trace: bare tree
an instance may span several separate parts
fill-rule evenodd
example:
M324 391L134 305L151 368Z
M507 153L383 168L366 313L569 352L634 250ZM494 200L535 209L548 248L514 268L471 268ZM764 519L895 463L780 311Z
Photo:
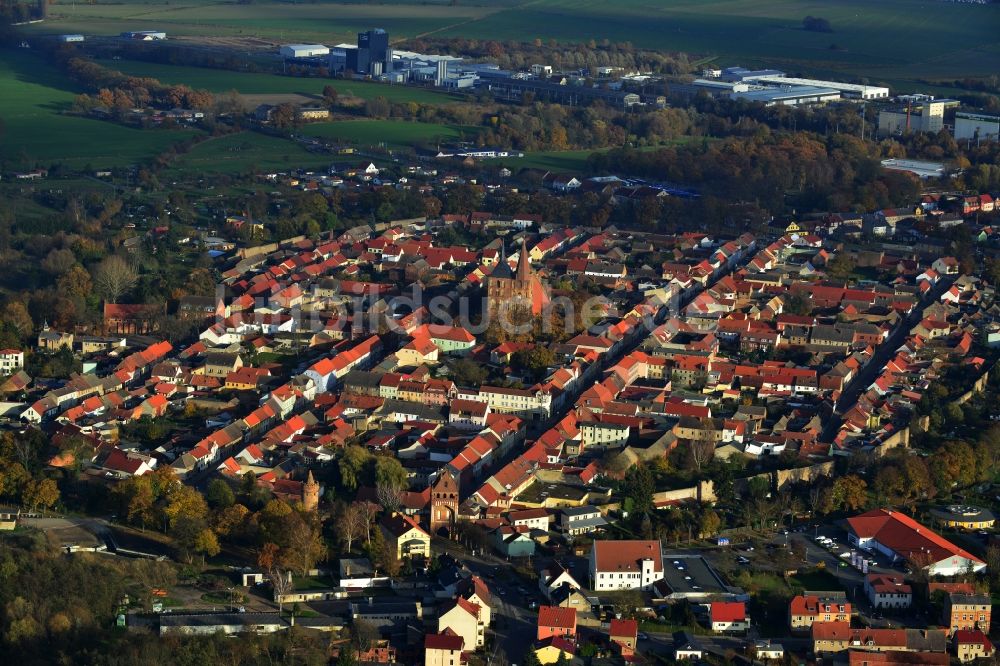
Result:
M752 510L753 519L750 524L758 530L762 531L770 528L772 523L778 515L778 508L777 503L763 498L759 498L754 500L748 504Z
M402 496L401 491L389 484L378 484L376 490L377 498L380 505L387 513L391 514L399 510L402 504Z
M13 434L8 440L12 445L13 450L17 455L19 461L25 469L30 469L32 462L37 455L36 443L32 441L29 437L23 435Z
M818 512L823 503L824 487L825 486L815 485L810 487L808 497L808 505L812 516L815 516Z
M135 268L118 255L111 255L100 263L94 273L94 283L107 302L116 303L120 297L132 289L138 281L138 274Z
M344 543L346 552L350 554L354 541L364 533L365 529L366 516L358 504L356 503L345 507L338 522L338 530Z
M353 621L352 629L353 637L359 650L362 651L368 651L379 638L379 633L378 628L367 620L359 619Z
M371 543L372 529L374 522L380 511L381 507L375 503L367 501L358 503L360 512L363 516L365 533L366 539L366 543Z
M690 441L690 455L696 471L700 472L704 464L712 460L715 450L715 442L710 439L702 439L701 438Z
M283 604L282 597L290 592L293 587L293 583L288 571L283 570L278 567L273 567L267 572L268 578L271 583L273 589L275 601L279 603L279 614L283 609Z

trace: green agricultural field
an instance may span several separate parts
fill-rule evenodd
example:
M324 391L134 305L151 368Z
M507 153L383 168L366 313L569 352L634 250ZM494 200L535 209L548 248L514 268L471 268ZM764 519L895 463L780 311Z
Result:
M372 146L380 146L388 148L400 148L411 147L422 144L427 145L464 139L469 140L475 137L480 128L475 127L389 120L359 120L309 124L302 128L303 134L341 141L363 147Z
M49 11L50 21L32 28L40 32L77 32L93 35L114 35L126 30L159 29L178 36L219 37L258 37L280 42L312 41L329 44L354 40L357 32L379 26L402 38L435 32L485 18L498 9L516 5L515 0L502 0L492 3L461 2L452 7L451 1L399 2L381 4L353 2L323 2L295 4L288 2L257 2L246 4L215 0L183 0L179 2L135 0L106 0L92 4L62 2Z
M51 20L29 28L34 31L112 34L131 29L163 29L169 34L205 37L257 36L277 42L314 41L329 44L353 40L356 31L377 26L387 28L395 41L420 36L528 41L536 38L572 42L606 39L651 48L715 57L718 64L768 65L807 75L860 77L912 86L915 80L993 75L1000 69L1000 4L980 5L923 0L613 0L465 0L452 6L450 0L405 1L377 3L345 2L291 3L260 0L248 5L212 0L146 2L142 0L99 0L94 4L55 4L50 11ZM800 25L807 14L828 19L834 33L806 32Z
M252 132L244 132L210 139L198 144L189 152L179 157L170 168L170 173L185 176L201 174L237 174L258 171L288 171L300 168L322 168L331 164L331 156L310 153L293 141Z
M991 75L1000 67L1000 5L977 5L917 0L655 0L540 0L515 9L498 11L487 18L441 34L479 39L521 37L575 41L608 39L658 49L719 56L720 64L764 64L815 75L867 76L874 80ZM800 25L807 15L825 18L832 24L833 34L807 32Z
M99 61L104 65L130 75L156 78L166 84L184 84L194 88L218 92L236 90L244 95L283 94L295 94L319 96L326 85L332 85L342 95L348 95L367 99L382 96L394 103L414 102L429 104L441 104L454 102L459 99L448 94L410 86L391 85L371 82L283 76L263 73L242 73L198 67L167 65L140 61L121 60L117 61Z
M154 156L173 144L194 134L194 130L144 130L125 127L108 122L62 114L78 92L69 81L56 70L28 51L0 50L0 161L9 169L21 169L36 165L46 167L60 162L74 169L90 165L95 169L132 164Z

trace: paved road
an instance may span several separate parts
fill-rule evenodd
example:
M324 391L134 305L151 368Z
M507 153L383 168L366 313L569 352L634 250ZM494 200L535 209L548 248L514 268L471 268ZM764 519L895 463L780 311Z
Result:
M876 348L874 355L856 376L849 382L836 403L833 414L827 419L819 441L832 442L843 423L843 415L853 407L862 393L875 381L888 361L894 356L896 351L916 324L922 319L924 310L938 299L954 283L954 278L942 280L930 290L905 319L898 324L888 338Z
M818 534L835 538L839 545L832 550L819 545L814 540L815 531L811 530L805 533L788 535L790 539L800 540L805 543L808 564L823 563L826 570L837 578L840 585L846 591L856 610L862 623L874 627L901 627L922 628L936 621L929 613L929 609L916 610L912 609L896 612L873 608L870 604L864 592L864 574L853 566L840 567L840 563L846 561L839 555L846 551L857 550L850 547L843 532L835 529L826 528L818 530ZM901 568L889 566L887 561L870 565L868 573L878 573L899 576L905 575ZM865 553L866 558L872 558L872 553Z
M637 349L644 343L653 329L642 326L634 337L630 339L615 352L607 354L601 361L601 372L597 372L592 381L575 385L572 394L565 400L563 408L551 414L550 417L533 426L529 426L529 435L537 436L544 433L576 407L575 403L578 396L603 379L603 371L611 367L623 358ZM696 284L683 291L679 296L677 302L677 311L672 311L673 304L667 304L658 311L651 322L653 327L663 323L669 315L678 312L686 306L697 296L737 269L746 265L755 256L755 252L748 252L746 256L731 267L724 270L707 282L705 287Z
M700 635L694 637L706 652L725 659L729 651L733 651L742 655L746 645L746 638L739 636L709 635ZM641 654L654 654L666 656L672 656L675 647L672 633L649 633L647 639L639 641L638 647ZM784 638L780 642L784 643Z
M521 663L525 653L534 637L537 623L537 611L527 609L528 599L539 599L540 592L518 577L511 562L497 556L488 549L475 555L470 554L456 542L435 538L431 546L435 552L446 552L461 562L472 572L485 580L496 603L491 608L494 614L493 628L494 640L492 649L487 652L487 663L496 658L499 650L503 651L509 663Z
M486 578L492 593L498 601L493 631L495 638L493 650L487 654L487 664L496 657L498 647L503 650L510 663L521 663L524 654L534 638L537 621L537 611L527 609L527 599L540 599L540 592L519 579L514 578L510 563L487 551L475 556L469 555L457 544L443 540L434 540L434 550L448 552L464 563L475 573L482 575ZM596 373L594 381L575 387L575 393L567 399L563 408L532 428L531 434L535 436L545 431L575 407L575 398L603 377L603 373ZM606 357L602 363L602 370L612 366L625 356L638 348L648 336L649 330L643 330L615 353ZM672 649L671 638L651 635L649 647L657 653L669 654ZM699 286L687 290L680 296L678 305L682 308L705 289ZM736 268L747 263L755 255L749 254L731 269L722 272L708 283L708 288ZM652 324L662 323L670 312L669 307L665 307L657 315ZM736 645L737 640L722 638L726 646L720 654L724 653L731 641ZM497 570L501 572L501 577L496 575Z

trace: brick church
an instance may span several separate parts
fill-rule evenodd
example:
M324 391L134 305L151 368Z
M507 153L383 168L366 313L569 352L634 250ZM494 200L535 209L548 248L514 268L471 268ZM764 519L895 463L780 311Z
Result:
M522 238L516 269L512 271L505 254L487 279L488 313L491 321L501 316L509 320L514 310L529 310L532 316L538 316L549 301L544 285L531 268L527 249L524 239Z

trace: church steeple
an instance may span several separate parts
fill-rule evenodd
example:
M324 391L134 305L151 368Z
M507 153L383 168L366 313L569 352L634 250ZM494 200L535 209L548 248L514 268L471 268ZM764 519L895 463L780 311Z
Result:
M531 270L525 238L522 235L521 244L516 271L516 279L525 282L529 281L531 277Z
M513 273L510 268L507 258L506 247L501 238L501 256L500 260L491 273L491 277L495 279L513 279L514 277Z

